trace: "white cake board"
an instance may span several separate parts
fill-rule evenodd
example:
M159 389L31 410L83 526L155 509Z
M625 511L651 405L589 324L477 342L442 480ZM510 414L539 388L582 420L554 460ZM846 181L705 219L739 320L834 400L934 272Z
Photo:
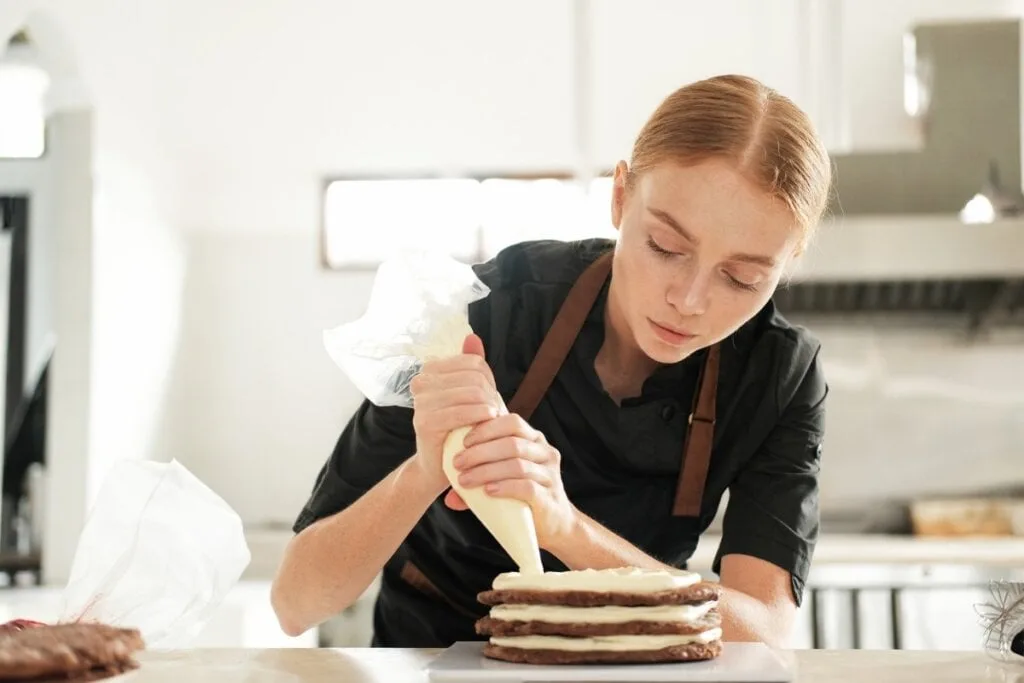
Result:
M576 681L598 682L671 681L685 683L788 683L794 679L794 672L781 656L762 643L722 643L722 655L713 660L696 662L652 664L588 665L538 665L516 664L484 658L481 653L484 642L459 642L447 649L427 666L428 678L434 683L455 683L487 681L526 682L553 682Z

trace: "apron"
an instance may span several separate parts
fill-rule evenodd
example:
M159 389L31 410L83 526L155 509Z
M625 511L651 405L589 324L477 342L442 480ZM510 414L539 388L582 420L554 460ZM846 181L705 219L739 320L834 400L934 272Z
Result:
M611 272L612 252L606 252L583 272L574 284L556 316L522 382L508 405L508 409L528 421L554 380ZM673 506L673 516L695 517L699 516L712 451L720 358L720 346L716 344L710 347L699 377L682 451L682 463Z
M528 421L550 387L569 352L611 272L612 255L610 251L601 256L584 271L574 284L552 323L514 396L508 404L508 409ZM699 517L713 444L720 356L719 344L710 347L698 380L681 455L682 463L674 500L672 514L677 517ZM412 561L406 559L400 562L399 578L420 593L441 601L457 612L474 620L478 617L445 595Z

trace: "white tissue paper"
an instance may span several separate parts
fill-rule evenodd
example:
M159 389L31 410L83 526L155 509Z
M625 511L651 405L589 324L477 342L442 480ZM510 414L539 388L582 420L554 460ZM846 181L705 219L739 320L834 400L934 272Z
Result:
M139 629L148 649L182 647L197 635L247 567L251 558L240 517L229 505L178 462L123 461L114 464L106 478L80 537L64 597L64 610L59 622L99 622L115 626Z

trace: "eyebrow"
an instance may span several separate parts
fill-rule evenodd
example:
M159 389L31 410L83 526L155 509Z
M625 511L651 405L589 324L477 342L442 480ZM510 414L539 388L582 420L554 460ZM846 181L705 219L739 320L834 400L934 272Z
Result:
M686 239L695 245L699 245L699 241L694 235L688 231L668 213L660 209L648 207L648 210L651 214L674 230ZM729 260L746 262L767 267L772 268L776 265L776 261L771 257L760 255L742 253L738 253L730 256Z

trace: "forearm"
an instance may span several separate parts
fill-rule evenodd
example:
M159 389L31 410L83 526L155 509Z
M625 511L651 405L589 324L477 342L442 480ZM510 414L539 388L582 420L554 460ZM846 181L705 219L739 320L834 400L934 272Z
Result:
M600 569L632 566L649 569L671 569L672 567L652 557L579 511L578 520L571 533L553 542L547 550L553 554L570 569ZM723 640L763 642L775 646L784 646L789 637L791 624L785 616L788 612L776 609L758 599L738 590L723 586L718 608L722 618Z
M410 458L345 510L312 524L291 540L272 587L271 602L283 630L290 635L298 635L348 607L362 594L441 491L414 467Z
M722 593L718 608L722 618L723 640L730 641L763 642L774 647L785 647L788 643L791 626L787 619L783 617L784 611L774 609L760 600L738 590L722 586Z
M603 526L580 511L576 509L576 522L570 532L563 537L552 542L550 547L545 548L570 569L600 569L632 566L650 569L662 569L670 567L657 560Z

